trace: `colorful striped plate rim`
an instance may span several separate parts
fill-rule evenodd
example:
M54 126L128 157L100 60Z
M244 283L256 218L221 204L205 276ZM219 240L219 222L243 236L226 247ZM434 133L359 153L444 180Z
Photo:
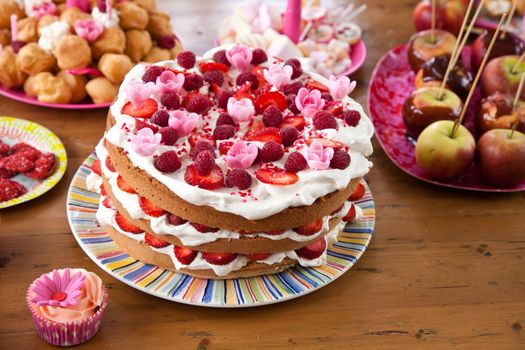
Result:
M96 158L93 153L81 166L76 173L70 186L67 198L67 215L74 237L85 252L98 266L117 279L143 292L162 298L180 303L211 307L235 308L257 306L285 301L310 293L332 282L353 266L365 251L371 239L375 224L375 205L370 190L365 182L366 194L358 203L365 215L357 222L347 225L340 235L339 240L329 247L327 264L314 268L294 267L277 274L227 280L213 280L197 278L141 262L131 257L119 249L106 232L100 228L95 216L98 205L99 195L86 189L85 178L91 171L91 165Z

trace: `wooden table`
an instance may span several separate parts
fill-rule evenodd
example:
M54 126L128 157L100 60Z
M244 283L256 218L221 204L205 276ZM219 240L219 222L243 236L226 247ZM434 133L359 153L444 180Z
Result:
M60 267L83 267L99 274L109 288L110 302L99 334L83 347L104 349L165 348L175 349L328 348L412 349L425 348L525 349L525 194L489 194L452 190L430 185L410 177L394 166L375 141L374 167L367 178L373 192L377 208L377 225L371 245L356 266L329 286L304 297L276 305L249 309L225 310L189 306L170 302L147 295L119 282L98 268L79 247L71 234L66 218L65 205L67 188L76 169L93 149L104 129L106 111L67 111L39 108L0 98L0 115L9 115L36 121L56 132L67 148L69 165L65 178L49 193L31 202L0 211L0 349L33 349L50 347L38 338L24 300L27 285L41 274ZM369 54L365 66L353 77L359 81L359 88L352 95L365 105L367 85L374 65L386 50L408 40L412 32L411 11L417 1L391 1L369 0L367 12L359 18L364 30ZM184 37L188 48L200 53L211 47L219 23L230 11L234 2L224 1L162 0L160 7L170 10L176 28Z

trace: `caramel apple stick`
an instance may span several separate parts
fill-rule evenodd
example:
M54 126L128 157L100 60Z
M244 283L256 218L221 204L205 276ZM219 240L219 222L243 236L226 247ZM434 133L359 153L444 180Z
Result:
M455 138L456 133L459 125L461 125L466 113L469 104L473 95L473 93L477 85L491 52L495 42L499 35L503 23L507 16L505 12L501 18L498 25L485 54L483 58L482 62L476 75L467 97L464 104L459 118L456 120L451 133L451 138Z
M523 61L525 58L525 51L519 58L518 60L511 70L512 75L513 74L516 74L516 71L518 67Z
M515 113L522 91L525 80L525 72L522 72L518 88L516 94L514 98L512 109L512 113ZM516 122L513 124L511 133L509 136L510 140L512 138L515 130L516 130L519 123L519 118L517 118Z
M457 51L456 52L454 58L456 62L457 60L461 54L470 34L472 31L476 21L480 14L483 7L484 3L485 0L481 0L476 11L473 16L465 34L462 38L461 41L460 45Z
M501 38L505 38L506 34L510 29L510 27L514 13L516 9L517 3L518 0L512 0L512 3L511 8L506 21L504 27L502 31Z
M436 4L436 0L432 0L431 5L431 43L435 44L436 40L435 39L435 27L436 25L435 20Z

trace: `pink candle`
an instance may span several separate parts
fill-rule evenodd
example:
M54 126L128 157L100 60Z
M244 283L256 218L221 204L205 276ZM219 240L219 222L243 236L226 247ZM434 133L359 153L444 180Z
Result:
M11 41L13 42L17 40L18 31L17 24L17 16L16 14L12 14L10 18L11 28Z
M283 34L287 35L294 43L298 42L301 32L301 0L288 0L287 8L284 13L284 23Z

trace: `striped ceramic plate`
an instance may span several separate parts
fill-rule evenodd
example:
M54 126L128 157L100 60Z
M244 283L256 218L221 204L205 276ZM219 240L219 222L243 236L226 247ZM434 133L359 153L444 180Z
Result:
M98 205L98 194L86 189L85 178L91 171L90 165L97 158L93 155L87 159L74 176L67 198L67 210L68 218L73 234L81 247L92 260L104 270L119 280L137 289L155 296L181 303L213 307L247 307L275 303L295 298L312 292L330 283L352 267L364 252L371 239L375 223L375 207L371 193L367 185L365 195L358 203L364 213L363 218L346 227L336 243L329 247L327 264L316 268L294 267L278 274L228 280L216 280L200 279L143 263L131 257L119 249L107 233L99 227L95 215Z

